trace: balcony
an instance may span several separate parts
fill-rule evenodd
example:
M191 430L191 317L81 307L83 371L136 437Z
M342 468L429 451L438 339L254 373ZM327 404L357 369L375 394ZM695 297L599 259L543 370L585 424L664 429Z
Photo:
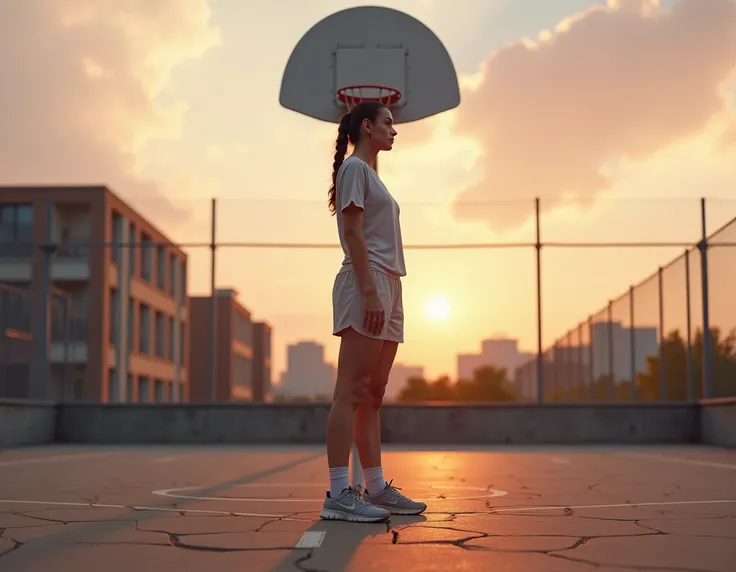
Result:
M91 240L91 231L90 208L88 204L60 203L54 206L52 213L51 241L56 247L51 255L50 276L53 281L85 281L89 279L90 269L90 250L88 245ZM0 242L0 281L9 282L29 282L32 278L32 257L39 245L34 244L32 226L24 220L4 230Z
M85 295L80 292L73 296L67 305L68 298L61 296L53 296L50 305L50 339L49 360L52 364L57 363L87 363L87 347L88 317L73 308L81 306L81 311L84 312L84 304L79 304L80 299Z
M66 281L73 280L85 281L89 279L90 273L90 250L87 245L91 238L76 239L72 242L67 242L58 245L51 261L51 279L57 281Z

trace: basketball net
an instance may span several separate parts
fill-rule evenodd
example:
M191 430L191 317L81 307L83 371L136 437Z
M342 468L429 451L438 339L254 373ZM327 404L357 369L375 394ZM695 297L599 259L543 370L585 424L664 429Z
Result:
M356 85L339 88L337 91L337 97L346 107L349 113L358 104L362 102L369 101L379 102L392 107L401 97L401 93L397 89L385 86L375 85Z

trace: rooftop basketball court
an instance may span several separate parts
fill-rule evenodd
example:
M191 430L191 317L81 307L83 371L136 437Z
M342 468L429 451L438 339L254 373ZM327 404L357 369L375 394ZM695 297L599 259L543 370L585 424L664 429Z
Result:
M48 445L0 452L0 571L7 572L102 570L106 571L319 571L468 570L519 571L666 570L732 572L736 561L736 451L698 445L655 447L388 446L382 462L387 476L413 497L427 501L428 511L419 517L395 517L385 524L360 524L319 520L318 516L328 479L323 445L281 446L231 445L131 446ZM387 8L365 7L339 11L313 26L297 44L284 72L279 102L287 109L335 124L346 110L362 99L378 99L391 105L396 124L424 119L460 105L457 75L443 44L427 27L410 16ZM76 430L109 436L122 427L163 435L203 431L208 414L168 408L168 419L181 419L181 425L161 422L160 411L131 407L88 417L85 411L66 411L59 422L48 411L48 431L58 425L71 436ZM642 412L649 424L624 423L626 416L593 415L586 421L611 431L656 426L660 417ZM227 411L210 427L214 432L237 429L244 418L229 416ZM549 427L565 430L558 416L545 418ZM273 431L279 410L275 410L264 426ZM414 434L434 435L415 420ZM493 429L483 416L484 437ZM108 424L106 433L98 426L103 415ZM512 417L496 415L496 422L520 417ZM480 413L462 413L478 421ZM249 411L251 423L259 411ZM289 413L292 423L299 411Z
M668 447L452 448L388 448L383 461L388 475L410 495L427 500L428 512L418 517L393 517L387 525L321 521L318 516L326 484L326 460L322 447L106 447L52 446L4 451L0 457L0 570L7 572L101 570L108 572L163 570L271 571L464 570L554 571L631 570L733 571L736 558L736 451L699 446Z

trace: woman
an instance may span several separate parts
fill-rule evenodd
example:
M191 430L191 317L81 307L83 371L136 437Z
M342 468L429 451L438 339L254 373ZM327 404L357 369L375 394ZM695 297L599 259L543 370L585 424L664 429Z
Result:
M324 518L363 522L387 521L391 514L420 514L427 505L409 499L384 480L381 459L379 412L388 378L399 344L403 342L403 312L401 277L406 275L399 219L399 206L379 178L374 168L378 152L391 150L396 135L390 110L379 102L362 102L342 117L338 131L333 167L333 183L328 194L330 211L336 215L339 237L344 253L344 259L333 286L333 334L341 337L336 385L326 430L326 439L330 484L320 516ZM348 468L353 439L364 471L365 491L350 486ZM345 160L349 142L354 145L354 152Z

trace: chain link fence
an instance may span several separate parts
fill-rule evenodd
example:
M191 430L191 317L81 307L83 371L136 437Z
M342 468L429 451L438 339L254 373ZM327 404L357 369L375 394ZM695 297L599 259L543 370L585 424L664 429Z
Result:
M736 283L736 219L673 260L560 336L543 354L540 380L537 358L528 361L516 370L517 388L526 398L549 402L592 401L675 401L736 396L736 298L733 294ZM706 327L710 334L706 340Z
M560 227L543 242L540 230L540 202L514 201L497 208L505 214L526 217L538 225L526 225L520 242L463 242L464 235L454 243L417 243L406 237L406 257L411 271L405 286L407 311L422 312L408 306L414 296L427 294L426 284L439 284L456 293L458 320L452 328L408 318L406 338L416 337L420 329L435 328L436 335L420 348L423 355L460 352L455 346L469 345L462 320L490 327L499 320L511 325L512 335L535 340L535 349L505 373L518 401L534 402L671 401L736 395L736 301L733 295L736 267L736 219L697 244L686 241L647 241L640 224L626 243L565 241ZM159 243L149 237L131 238L112 221L106 239L48 237L44 244L20 242L21 222L18 218L14 243L0 243L0 252L17 260L36 258L63 273L81 260L87 264L105 248L110 251L105 272L120 272L121 281L116 288L105 282L110 292L92 292L90 280L71 282L49 277L49 300L43 300L41 279L33 275L33 288L0 283L0 398L82 399L91 395L118 395L127 402L163 391L142 374L137 392L131 379L106 367L90 376L84 366L92 353L115 349L121 362L144 356L171 361L174 349L185 356L184 323L178 337L163 316L142 313L142 305L133 306L134 288L155 286L153 301L166 306L176 284L185 300L191 295L186 276L206 295L222 283L237 285L249 280L268 283L255 297L252 289L246 302L261 313L264 306L289 303L291 339L280 338L279 324L288 323L280 315L272 336L281 345L320 336L331 327L329 296L335 261L334 221L324 216L325 204L310 204L315 216L300 214L292 221L258 227L258 220L278 220L282 205L212 200L210 212L201 203L187 244ZM590 314L574 300L572 310L581 312L579 320L550 343L542 343L551 324L565 323L572 307L559 304L561 292L585 288L586 259L617 258L611 278L623 289L621 278L635 272L626 265L627 250L641 252L661 247L685 249L683 253ZM423 238L439 236L445 221L439 210L416 208L401 214ZM156 253L173 245L185 250L187 259L176 281L172 260ZM209 384L219 376L212 359L197 365L193 356L187 365ZM195 348L207 348L213 356L219 339L200 330L192 332ZM109 390L87 391L86 382L105 384ZM251 228L259 228L258 240L242 241ZM604 239L622 235L618 227L601 232ZM302 304L323 297L319 312ZM667 227L668 236L693 231ZM697 205L690 201L686 207L696 220ZM251 269L246 279L234 270ZM219 318L213 304L212 323ZM298 242L307 234L313 242ZM331 382L325 373L326 394ZM545 287L555 294L543 297ZM94 313L109 312L107 319ZM420 366L419 358L409 365Z

